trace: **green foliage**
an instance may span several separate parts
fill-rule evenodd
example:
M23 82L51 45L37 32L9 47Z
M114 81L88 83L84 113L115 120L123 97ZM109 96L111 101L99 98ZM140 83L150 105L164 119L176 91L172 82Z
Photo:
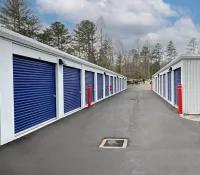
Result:
M73 46L76 53L75 54L83 58L86 58L89 62L94 63L96 63L96 52L95 45L97 41L97 39L95 35L96 33L96 27L94 23L88 20L84 20L77 24L76 29L74 29L73 42Z
M57 21L53 23L52 23L50 28L52 33L52 43L54 47L62 51L67 51L68 48L71 41L71 36L68 30L65 26L65 25Z
M174 58L175 60L176 55L177 57L177 52L172 40L170 41L169 42L167 46L166 55L167 59L167 63L171 62Z
M41 34L40 32L37 37L37 39L38 41L50 46L53 46L53 33L51 29L46 28L46 29L43 30Z
M187 49L187 53L185 54L197 54L198 52L198 44L197 37L196 39L195 37L191 39L188 45L186 51Z
M0 5L0 22L7 28L11 30L26 36L33 38L35 38L40 28L41 27L38 19L32 12L27 5L25 0L3 0Z

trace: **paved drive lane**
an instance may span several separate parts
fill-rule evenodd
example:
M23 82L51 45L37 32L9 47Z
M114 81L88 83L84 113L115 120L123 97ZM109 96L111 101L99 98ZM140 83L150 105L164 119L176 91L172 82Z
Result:
M0 147L0 175L200 175L200 123L183 119L178 116L176 110L152 92L148 90L147 86L131 86L125 91L113 97L94 105L90 110L86 109L50 125L40 130L18 140ZM131 139L127 149L100 149L98 147L102 139L107 136L120 137L125 137Z

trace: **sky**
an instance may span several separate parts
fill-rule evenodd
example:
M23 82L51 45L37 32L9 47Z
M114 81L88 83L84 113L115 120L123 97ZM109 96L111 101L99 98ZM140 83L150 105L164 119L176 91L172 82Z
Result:
M183 53L189 41L193 37L200 37L200 9L199 11L200 4L200 0L29 0L31 8L36 12L44 26L50 26L51 23L55 21L59 21L65 24L67 28L71 30L82 20L90 20L96 23L97 19L101 16L104 18L107 32L113 39L122 41L126 50L132 50L135 46L135 40L140 39L142 43L147 41L153 44L160 42L165 49L169 40L173 41L179 53Z

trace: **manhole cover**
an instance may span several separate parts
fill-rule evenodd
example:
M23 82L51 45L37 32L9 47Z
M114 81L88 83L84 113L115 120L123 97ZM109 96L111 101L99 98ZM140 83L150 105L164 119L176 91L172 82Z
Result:
M128 139L124 139L118 138L120 139L111 138L107 138L103 140L99 147L102 148L126 148L128 143Z

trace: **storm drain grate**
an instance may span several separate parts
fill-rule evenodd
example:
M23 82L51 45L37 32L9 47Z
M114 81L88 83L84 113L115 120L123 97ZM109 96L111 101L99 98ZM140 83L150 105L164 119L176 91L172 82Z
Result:
M99 147L102 148L126 148L128 143L128 139L124 139L120 138L116 139L117 138L105 138L107 139L103 139L103 141L101 143Z

